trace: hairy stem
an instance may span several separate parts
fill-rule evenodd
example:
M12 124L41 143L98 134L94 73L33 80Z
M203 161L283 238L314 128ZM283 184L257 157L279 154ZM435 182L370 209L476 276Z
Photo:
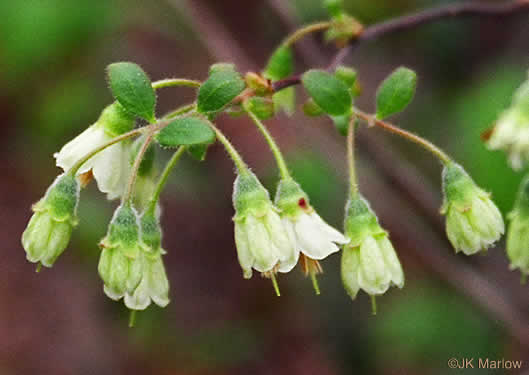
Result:
M375 125L385 130L402 137L419 145L425 149L430 152L439 159L442 163L446 164L451 162L451 158L443 151L438 147L429 141L423 138L387 122L378 119L373 115L368 114L359 110L355 109L355 115L367 122L370 125Z
M172 119L181 115L186 114L187 114L194 111L196 107L196 103L192 103L181 107L174 110L163 116L163 119Z
M201 82L199 81L187 79L172 78L168 78L168 79L159 80L152 83L152 86L154 90L162 88L178 86L194 88L199 88L201 84Z
M275 158L282 178L287 179L291 178L291 176L283 156L277 144L270 133L266 127L254 113L248 110L247 111L248 114L260 131L266 140Z
M134 162L125 193L123 196L122 201L127 202L131 200L133 194L135 182L136 182L138 171L144 156L153 138L157 128L152 128L147 135L144 142L139 151Z
M354 139L355 123L356 117L355 119L354 115L349 124L347 136L347 158L349 174L350 188L350 196L356 196L358 192L358 186L356 174L355 159L354 155L355 149L355 144Z
M320 31L327 30L331 26L331 22L320 22L308 25L301 28L295 31L290 35L283 41L282 45L289 47L291 46L304 37L312 33Z
M165 186L169 176L171 172L178 162L185 151L186 147L184 146L180 146L167 163L159 179L154 193L152 197L146 210L146 212L153 212L160 197L162 191Z
M239 173L243 173L248 171L248 167L244 161L239 153L221 131L210 121L204 118L207 122L211 128L216 134L217 139L222 143L236 167Z

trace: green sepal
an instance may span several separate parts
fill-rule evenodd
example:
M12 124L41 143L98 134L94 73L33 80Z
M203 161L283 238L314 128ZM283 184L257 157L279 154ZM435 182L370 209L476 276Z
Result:
M344 115L350 113L352 105L352 99L347 86L333 75L322 70L310 70L303 75L302 80L304 87L315 102L319 106L329 115L336 116Z
M142 215L140 221L141 231L141 235L142 241L148 250L149 251L158 251L161 249L162 233L161 227L158 216L154 212L148 211Z
M236 70L234 65L228 64L215 64L210 69L210 76L201 86L198 92L197 107L197 111L201 113L206 114L217 112L223 109L246 88L246 84L244 80Z
M234 220L243 220L248 213L251 212L256 216L260 216L268 210L271 203L268 191L263 186L253 172L248 170L239 174L235 180L233 194L233 202L236 212Z
M271 56L263 72L264 77L273 81L280 80L287 77L293 73L294 69L294 58L292 50L289 46L282 45L277 48Z
M444 166L442 177L442 181L444 197L443 207L442 205L441 213L445 213L451 205L461 211L468 209L467 205L470 200L471 202L472 195L481 195L488 196L488 194L478 187L465 170L458 164L454 162L450 162Z
M101 242L100 246L106 249L116 249L123 253L127 258L137 258L139 254L141 247L139 219L136 210L129 204L126 203L121 205L117 208L109 225L107 235Z
M116 137L120 135L128 132L134 129L135 124L135 120L134 116L127 112L120 103L116 101L110 105L105 108L102 112L98 120L97 119L97 124L103 127L106 133L112 137Z
M63 174L57 178L55 182L51 185L43 199L34 206L34 211L40 211L47 210L54 220L60 222L71 221L73 226L77 224L76 211L79 199L80 187L78 180L74 176Z
M275 198L275 204L278 209L279 207L282 216L296 217L303 212L308 213L313 211L309 201L308 195L304 192L299 184L291 178L287 179L283 179L279 182Z
M344 224L344 228L345 234L350 240L347 246L354 247L359 246L367 236L375 236L385 235L387 233L381 227L375 214L370 207L368 202L362 196L359 195L351 197L347 203L346 208Z
M376 117L379 119L383 119L402 111L406 108L413 98L415 94L417 83L417 75L411 70L404 67L398 68L385 79L377 90L376 99Z
M148 76L139 65L128 62L120 62L111 64L107 67L108 81L113 95L119 103L123 106L125 110L134 115L142 118L152 123L156 122L155 115L156 95Z

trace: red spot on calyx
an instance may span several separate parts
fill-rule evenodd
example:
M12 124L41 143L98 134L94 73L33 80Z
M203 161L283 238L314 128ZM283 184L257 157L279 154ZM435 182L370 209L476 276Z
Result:
M300 198L298 202L298 204L301 208L306 209L308 208L307 202L306 202L305 198Z

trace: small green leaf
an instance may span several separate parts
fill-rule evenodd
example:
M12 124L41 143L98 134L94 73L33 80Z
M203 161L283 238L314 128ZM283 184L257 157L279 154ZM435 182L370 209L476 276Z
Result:
M341 0L324 0L324 5L328 12L332 17L336 17L340 16L343 12L343 1Z
M275 112L275 106L273 101L269 98L255 97L247 99L244 103L244 108L248 111L253 113L261 120L265 120L270 118L274 116Z
M294 59L292 51L290 47L282 45L283 46L278 47L275 51L271 56L264 71L263 72L263 76L268 79L275 81L285 78L293 73L294 69Z
M416 73L407 68L401 67L394 71L391 75L384 80L377 91L376 102L376 117L379 119L383 119L396 113L400 112L406 108L413 98L416 89L417 79Z
M355 86L357 79L357 73L354 69L344 66L338 66L335 71L335 76L340 80L343 82L351 89Z
M339 133L343 136L347 136L347 135L351 120L351 114L346 114L348 115L336 116L331 117L334 124Z
M316 104L312 98L310 98L304 103L303 108L304 114L310 117L316 117L324 114L324 111Z
M205 143L212 143L215 138L215 134L207 122L197 117L184 117L173 120L157 134L155 138L161 146L173 148L183 145L193 145Z
M130 113L134 115L142 118L150 122L155 122L155 114L156 96L150 80L146 73L136 64L128 62L111 63L107 68L108 78L111 91L116 100Z
M272 96L273 100L276 110L277 111L281 110L285 112L287 116L291 116L295 113L296 96L296 92L294 87L288 87L277 92Z
M302 78L303 85L316 104L324 111L330 115L334 116L338 116L346 114L350 112L352 105L352 99L347 86L333 75L327 72L320 70L310 70L304 74Z
M195 159L199 161L203 161L206 159L207 151L209 147L210 144L204 143L202 144L192 145L187 147L187 150L190 155Z
M233 65L225 64L215 64L210 70L210 77L201 86L198 93L197 107L197 111L205 114L220 111L226 106L245 89L246 84Z

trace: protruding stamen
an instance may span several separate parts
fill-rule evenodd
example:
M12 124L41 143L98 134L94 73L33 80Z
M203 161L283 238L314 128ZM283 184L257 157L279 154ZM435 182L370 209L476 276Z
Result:
M270 274L269 276L271 280L275 291L277 296L281 296L279 288L274 272L270 272Z
M38 264L35 271L36 273L40 273L40 272L42 268L42 263L38 263Z

